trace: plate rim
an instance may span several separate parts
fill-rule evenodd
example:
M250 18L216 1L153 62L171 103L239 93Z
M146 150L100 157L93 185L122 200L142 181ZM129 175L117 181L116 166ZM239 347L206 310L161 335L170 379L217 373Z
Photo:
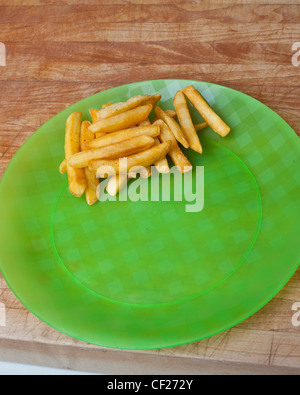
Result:
M212 82L186 79L166 78L160 79L138 81L112 87L88 96L65 108L49 119L31 134L17 151L9 162L0 180L0 195L1 193L1 186L6 178L9 170L16 160L18 160L19 152L26 148L28 140L29 142L46 128L49 123L63 114L71 111L72 107L79 105L87 99L91 99L104 92L111 91L133 85L147 83L155 81L160 82L166 81L169 82L176 82L201 83L208 84L211 86L216 86L237 93L253 100L254 100L268 109L286 124L286 125L295 135L299 137L297 134L285 119L284 119L271 108L257 99L241 91L228 87L224 85L216 84ZM92 344L108 348L123 350L152 350L160 348L170 348L192 343L209 338L236 326L250 317L259 311L264 307L282 290L295 274L299 268L300 262L289 272L289 274L283 285L278 286L273 296L264 299L260 307L255 308L238 321L224 328L206 336L202 336L193 340L186 340L177 344L163 345L157 345L149 347L118 347L111 345L103 344L94 341ZM90 343L89 339L84 339L83 336L77 337L76 335L65 332L51 324L50 324L44 319L40 318L39 314L34 313L22 300L6 278L1 268L2 265L0 260L0 271L5 281L10 289L17 299L21 302L23 306L41 321L50 327L65 335L81 341Z

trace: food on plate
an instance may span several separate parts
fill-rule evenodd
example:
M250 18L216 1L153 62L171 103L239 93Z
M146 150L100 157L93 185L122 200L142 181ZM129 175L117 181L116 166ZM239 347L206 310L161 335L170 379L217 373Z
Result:
M194 125L196 132L197 132L204 129L208 127L208 126L207 122L202 122Z
M137 174L140 174L141 178L145 178L144 179L151 177L152 173L152 171L151 166L145 166L147 167L142 167L138 170Z
M95 133L102 132L109 133L135 126L145 120L149 115L153 107L151 103L147 105L141 106L127 111L117 115L112 116L108 118L102 119L91 125L89 129ZM108 109L112 106L110 106L106 109Z
M125 102L121 102L107 105L96 113L97 115L98 121L112 117L128 111L141 106L151 104L153 108L162 96L160 95L139 95L141 96L136 96L129 99Z
M92 123L96 123L98 121L98 117L97 114L98 110L94 109L90 109L89 112L91 116L92 120Z
M158 172L161 173L165 174L170 172L170 169L167 158L165 157L156 162L154 164ZM159 138L155 138L155 145L157 145L161 144ZM156 125L154 126L158 126L160 125Z
M88 205L92 205L96 203L98 199L96 192L99 184L99 180L95 171L90 170L88 167L85 167L86 187L85 194ZM92 124L88 121L85 121L82 123L80 139L81 151L89 151L89 144L93 141L95 137L93 133L89 131L89 126Z
M150 126L141 126L133 128L122 130L115 132L106 134L102 137L94 140L90 143L89 147L93 149L95 148L99 148L113 144L130 139L135 137L142 136L148 136L153 138L157 137L160 133L160 128L157 126L152 126L150 123Z
M81 126L80 141L80 145L81 151L85 151L89 150L90 143L95 139L94 133L93 133L89 131L89 126L92 124L88 121L83 121ZM79 155L81 153L80 151Z
M104 159L92 160L90 163L90 169L97 170L97 174L99 178L104 178L113 175L123 173L127 174L133 167L138 167L142 166L145 167L150 166L161 159L165 157L169 150L171 146L171 142L168 142L155 146L145 151L140 152L136 154L131 155L125 158L117 159Z
M69 166L68 161L70 157L80 152L80 140L82 117L82 112L76 112L71 114L67 120L66 124L65 145L65 156L67 163L67 171L69 183L69 189L72 194L77 197L81 197L84 193L86 189L86 183L85 174L83 169L79 169Z
M98 117L97 114L98 110L94 109L90 109L89 111L92 119L92 122L93 124L97 122L98 121ZM94 135L96 136L94 137L99 138L105 135L105 133L101 132L99 132Z
M160 126L161 130L161 134L160 134L159 138L162 143L170 142L171 143L171 147L168 153L168 154L171 158L173 162L180 172L185 173L191 170L192 170L192 165L183 153L179 147L176 140L169 127L161 120L156 120L155 124Z
M146 118L145 120L138 124L138 126L151 126L151 122L150 122L149 118Z
M176 119L177 118L177 114L176 111L172 110L167 110L165 111L167 115L168 115L172 118Z
M60 173L62 174L66 174L67 172L67 162L65 158L60 165L59 168Z
M198 136L195 129L190 113L185 97L182 91L178 91L174 97L173 102L180 125L189 144L190 148L199 153L202 154L203 150Z
M112 159L124 157L130 155L139 151L147 149L154 145L154 139L148 136L138 136L124 141L99 148L95 149L90 149L86 151L83 151L69 157L68 162L68 166L76 168L84 168L89 166L89 162L95 159L99 159L103 158Z
M196 109L204 119L211 128L212 129L221 136L223 137L227 136L231 129L215 112L208 104L197 90L193 86L189 86L185 88L184 87L183 92Z
M106 108L112 105L114 103L110 102L109 103L102 105L102 109Z
M188 86L181 91L177 91L173 99L174 109L164 109L157 105L161 98L161 94L133 96L124 102L111 103L102 103L100 109L93 108L89 110L92 122L86 120L82 121L82 112L75 112L69 116L66 123L65 144L65 158L60 165L59 169L60 173L68 175L70 192L75 196L80 197L85 193L87 204L94 205L100 198L99 178L105 178L109 177L106 188L107 193L112 196L116 196L127 184L131 178L147 178L152 176L152 164L159 173L170 173L170 160L182 174L192 170L192 164L181 149L181 145L186 149L190 148L201 154L203 149L197 132L208 126L224 138L230 131L230 128L215 112L202 97L200 93L192 86ZM194 124L188 104L188 100L203 117L204 121Z
M128 181L128 175L126 174L119 174L115 176L112 176L109 181L106 189L109 195L114 196L116 196L126 185Z
M96 134L95 132L95 137L98 138L105 136L107 134L104 132L97 132Z
M162 120L168 125L176 139L178 141L186 148L188 148L189 144L184 135L183 132L178 123L163 110L160 107L156 106L155 109L155 113L157 117L157 118Z
M145 104L151 104L153 107L153 109L160 100L161 98L161 95L159 94L154 94L150 99L145 102Z
M177 116L176 111L172 110L165 110L165 113L170 117L174 119L177 119ZM152 122L152 123L156 121L158 118L156 117Z

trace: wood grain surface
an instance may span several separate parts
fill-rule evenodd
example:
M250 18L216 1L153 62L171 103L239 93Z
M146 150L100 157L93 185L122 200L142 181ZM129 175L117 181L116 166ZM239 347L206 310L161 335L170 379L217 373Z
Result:
M246 93L261 101L282 116L300 137L300 68L292 65L292 44L300 41L300 0L226 0L200 1L170 0L78 0L0 0L0 41L6 45L7 65L0 68L0 177L18 149L35 130L54 115L75 102L105 89L131 82L162 78L174 78L203 80L224 85ZM292 325L292 305L300 300L300 273L299 269L285 288L265 307L247 320L233 328L216 336L196 343L169 349L140 352L109 350L83 343L59 333L34 317L15 297L0 276L0 301L6 308L6 327L0 327L0 359L59 367L107 373L159 373L224 374L241 373L300 374L300 328Z

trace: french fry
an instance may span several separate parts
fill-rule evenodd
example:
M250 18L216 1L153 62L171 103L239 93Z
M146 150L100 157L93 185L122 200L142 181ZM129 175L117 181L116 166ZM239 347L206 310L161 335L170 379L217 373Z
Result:
M152 172L151 166L143 167L145 166L134 166L128 170L128 178L137 178L138 173L142 178L148 178L151 176Z
M208 126L207 122L202 122L194 125L196 132L197 132L206 128L207 126L208 128Z
M133 167L150 166L154 163L165 157L171 147L171 142L167 142L153 147L149 149L139 153L130 156L126 158L112 160L102 159L98 160L94 160L90 162L90 168L94 170L97 169L97 176L101 178L104 176L111 176L124 173L128 174Z
M177 141L179 141L185 148L189 148L189 144L185 137L181 128L175 120L168 115L160 107L156 106L155 109L155 113L157 117L157 118L162 120L167 124Z
M99 184L99 180L96 176L96 172L91 170L87 166L84 170L85 174L87 187L86 188L85 194L88 205L94 205L98 200L96 192ZM85 151L89 150L89 146L90 142L94 139L94 134L88 130L88 129L91 124L87 121L82 123L80 140L81 144L81 151Z
M170 170L167 158L165 157L156 162L154 164L158 172L161 173L165 174L170 172ZM155 145L160 145L161 143L159 139L160 138L155 138ZM157 125L155 126L160 126L158 125Z
M69 184L69 189L72 194L77 197L81 197L85 191L86 187L85 173L83 169L76 169L70 166L68 162L70 157L80 152L80 136L81 130L82 112L75 112L70 115L67 120L66 124L65 147L65 156L67 163L67 169Z
M167 142L171 142L171 147L168 153L176 167L178 168L180 172L185 173L191 170L192 170L192 165L183 153L179 147L175 138L173 134L169 128L162 120L159 120L154 123L158 125L159 125L161 129L161 133L159 137L160 141L163 143Z
M108 102L110 103L107 103L103 105L102 104L102 109L106 108L112 105L114 103Z
M191 149L201 154L203 151L200 141L195 129L185 97L182 91L178 91L175 96L173 100L174 107L175 107L179 122L187 140Z
M209 126L217 133L224 137L230 132L230 128L215 112L193 86L188 86L174 95L173 102L175 110L164 110L157 105L161 98L161 94L133 96L125 102L103 104L101 110L89 109L93 123L86 121L82 122L82 113L75 112L69 116L66 125L65 148L65 158L60 165L59 170L62 174L68 174L70 192L74 195L80 197L85 191L87 203L92 206L97 201L101 192L98 179L110 177L106 189L108 194L115 196L125 187L129 178L136 178L138 174L143 178L147 178L151 176L153 164L160 173L170 173L170 169L167 154L181 173L185 173L192 170L192 165L181 149L179 142L186 148L190 148L199 153L203 152L199 137L197 132ZM189 100L205 121L194 125L191 116L188 105ZM149 117L153 107L155 111L156 120L150 122Z
M129 170L128 169L128 174L127 174L129 179L132 178L136 179L138 174L139 174L143 167L144 166L137 166L135 167L134 167Z
M165 111L167 114L168 115L172 118L175 119L177 118L177 114L176 111L172 110L167 110Z
M151 166L143 167L145 166L135 166L129 170L127 176L128 174L128 178L137 178L138 174L142 177L140 178L148 178L152 175L152 171Z
M89 111L92 119L92 123L95 123L100 120L100 118L98 114L99 112L99 110L95 109L90 109ZM103 109L111 105L113 103L107 103L102 106L102 110Z
M85 170L87 181L87 189L85 193L86 199L87 202L90 206L94 204L98 201L97 190L99 184L99 180L95 175L95 171L91 171L89 168L85 168Z
M218 134L223 137L227 136L231 129L215 112L208 104L197 90L193 86L189 86L185 88L184 87L183 92L196 109L211 128Z
M84 121L81 126L80 144L81 150L81 151L85 151L89 150L89 146L92 140L93 141L94 139L94 135L93 133L89 131L89 126L92 124L88 121Z
M153 107L154 108L160 100L161 99L161 95L159 94L155 94L148 100L146 100L144 104L151 104Z
M95 123L100 120L100 117L98 113L99 113L99 110L95 109L90 109L89 111L92 119L92 123ZM103 109L108 107L113 104L111 103L107 103L102 106L102 110Z
M172 110L166 110L165 113L169 116L175 120L177 119L177 116L176 111ZM153 123L158 119L157 117L151 122Z
M98 121L98 117L97 114L98 110L94 109L90 109L89 111L92 121L92 123L96 123Z
M138 124L146 119L149 115L152 109L152 105L150 103L149 105L141 106L112 117L106 119L102 119L94 124L90 126L90 131L95 133L102 132L109 133L114 132L132 127ZM108 109L113 106L111 106L106 109Z
M128 111L143 105L151 104L153 108L162 96L160 95L139 95L141 96L136 96L129 99L125 102L121 102L113 104L109 106L98 111L97 115L99 120L106 119Z
M151 167L152 166L148 166L144 167L141 167L139 171L141 177L146 179L147 178L151 177L152 172Z
M94 109L90 109L89 111L92 119L92 123L94 124L99 121L98 116L98 110ZM99 138L105 135L107 133L99 132L94 135L96 136L94 137Z
M60 173L62 174L66 174L67 172L67 163L66 159L64 159L61 164L59 168Z
M151 123L148 117L147 119L146 119L139 124L138 126L151 126Z
M102 132L98 132L96 133L95 134L95 138L100 138L106 135L106 133Z
M127 174L117 174L119 175L113 176L111 177L106 188L107 191L109 195L114 196L115 196L126 186L128 181L128 177Z
M148 136L153 138L158 136L160 134L160 130L159 126L152 126L150 123L150 126L144 126L146 127L141 126L133 128L106 134L102 137L94 140L90 142L89 148L94 149L99 148L113 144L143 135Z
M83 168L88 167L91 160L105 158L109 159L113 159L130 155L137 152L150 148L154 145L154 139L148 136L139 136L134 138L127 140L114 144L96 149L81 152L69 157L68 162L68 166L76 168Z
M99 121L100 120L98 114L98 110L92 109L90 109L90 114L92 118L92 123L95 123ZM95 134L96 139L97 138L99 138L105 135L107 133L99 132ZM113 104L111 103L107 103L102 106L102 109L107 107Z

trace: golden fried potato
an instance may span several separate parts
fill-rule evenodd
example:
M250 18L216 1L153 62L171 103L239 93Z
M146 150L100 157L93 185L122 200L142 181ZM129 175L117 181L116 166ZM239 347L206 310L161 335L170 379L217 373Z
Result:
M195 129L197 132L206 128L207 126L208 128L208 126L207 122L202 122L194 125Z
M163 111L160 107L156 106L155 109L155 113L157 118L162 120L168 125L170 129L177 141L179 141L185 148L189 148L189 143L185 137L183 132L181 128L177 122Z
M163 173L165 174L170 172L170 170L167 158L165 157L156 162L154 164L156 168L159 173ZM159 139L160 138L155 138L155 145L160 145L161 143ZM154 126L158 126L160 125L156 125Z
M69 189L72 194L77 197L81 197L86 189L86 185L85 174L83 169L75 169L69 165L69 159L74 155L80 152L80 136L81 132L82 112L75 112L70 115L67 120L66 124L65 147L65 156L67 163L67 169L69 184Z
M90 109L89 111L92 119L92 123L94 124L99 121L98 116L98 110L94 109ZM94 135L96 136L94 137L99 138L105 135L107 133L99 132Z
M90 162L90 169L97 169L97 177L112 176L121 173L128 174L131 168L136 167L145 167L150 166L161 159L164 158L170 149L171 145L171 142L167 142L156 146L144 151L121 159L109 160L106 159L94 160Z
M195 129L190 113L185 97L182 91L178 91L175 96L173 100L174 107L175 107L179 122L187 140L191 149L201 154L203 151L200 141Z
M158 136L160 134L160 130L159 126L152 126L150 123L150 126L141 126L111 133L107 133L102 137L91 141L89 149L99 148L113 144L130 139L136 137L144 135L144 136L148 136L153 138Z
M172 118L175 119L177 118L177 114L176 111L172 110L167 110L165 111L167 115L168 115Z
M149 105L141 106L128 111L122 113L118 115L110 117L106 119L102 119L90 126L90 131L95 133L102 132L108 133L115 132L119 130L123 130L135 126L146 119L149 115L152 109L152 105L150 103ZM107 108L108 110L111 106Z
M151 104L153 107L154 108L160 100L161 99L161 95L159 94L155 94L148 100L146 100L144 104Z
M113 159L130 155L137 152L150 148L154 145L154 139L148 136L139 136L118 143L96 149L91 149L76 154L70 157L68 161L68 165L75 168L81 168L88 167L91 160L105 158L109 159Z
M189 86L185 88L184 87L183 92L185 95L197 110L210 127L218 134L223 137L227 136L231 129L215 112L208 104L197 90L193 86Z
M108 194L112 196L116 196L127 184L128 180L128 178L127 174L118 174L118 175L111 177L106 188Z
M143 105L151 104L153 108L162 96L160 95L139 95L141 96L136 96L129 99L125 102L121 102L109 105L102 109L98 110L97 114L98 120L101 120L109 118L128 111Z
M146 119L137 125L140 126L151 126L151 123L148 117L147 119Z
M66 174L67 172L67 162L65 158L60 165L59 170L61 174Z
M98 121L98 117L97 114L98 110L94 109L90 109L89 111L92 121L92 123L96 123Z
M114 103L110 102L108 103L107 103L103 105L102 104L102 109L104 109L112 105Z
M96 191L99 184L99 180L96 176L96 172L91 170L87 167L83 170L85 171L86 181L87 186L86 189L85 194L88 205L94 205L98 200ZM91 124L90 122L86 121L82 123L81 130L81 135L80 139L81 143L81 151L85 151L89 150L89 145L94 139L94 133L90 132L88 128Z
M185 173L191 170L192 170L192 165L183 153L179 147L175 138L173 134L167 125L161 120L157 120L154 124L160 126L161 130L161 132L159 138L162 143L169 142L171 143L171 147L168 153L176 167L178 168L180 172Z

